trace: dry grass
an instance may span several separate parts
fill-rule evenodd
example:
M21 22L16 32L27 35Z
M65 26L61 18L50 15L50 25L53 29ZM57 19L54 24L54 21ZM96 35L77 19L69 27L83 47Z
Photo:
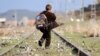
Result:
M34 28L35 27L16 27L14 28L0 28L0 39L1 39L6 36L9 36L7 37L12 36L17 36L28 32L32 32Z
M88 36L92 35L95 36L99 36L100 34L100 28L99 30L100 26L100 20L96 21L88 21L78 22L74 21L72 22L67 20L64 24L63 26L60 27L62 28L58 27L59 31L62 30L64 30L66 32L72 32L70 33L76 32L84 34L84 36Z
M83 49L88 51L88 53L89 51L92 56L99 56L100 54L99 55L100 51L99 52L100 48L100 43L99 45L100 41L100 28L99 30L100 26L100 21L95 22L93 21L86 21L77 23L77 22L66 21L65 25L62 26L55 29L54 30L61 35L65 37L65 40L67 38L71 41L79 46L81 46ZM96 37L98 38L93 38L95 37ZM91 36L92 38L90 38Z

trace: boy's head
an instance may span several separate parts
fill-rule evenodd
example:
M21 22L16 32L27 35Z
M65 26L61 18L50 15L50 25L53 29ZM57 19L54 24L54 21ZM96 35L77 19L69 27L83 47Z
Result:
M52 6L49 4L47 4L45 9L47 10L47 11L52 9Z

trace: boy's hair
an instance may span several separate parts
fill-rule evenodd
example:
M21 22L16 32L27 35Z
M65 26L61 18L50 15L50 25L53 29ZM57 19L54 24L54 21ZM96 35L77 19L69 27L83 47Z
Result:
M49 4L47 4L45 9L47 10L47 11L52 9L52 6Z

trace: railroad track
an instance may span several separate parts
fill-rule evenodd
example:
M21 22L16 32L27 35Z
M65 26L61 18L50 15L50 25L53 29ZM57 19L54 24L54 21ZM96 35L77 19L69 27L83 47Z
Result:
M65 40L64 37L60 35L55 31L53 30L52 32L58 36L62 41L66 43L66 45L70 47L71 49L72 47L74 52L75 50L75 54L77 54L79 56L91 56L89 52L87 50L87 52L83 50L84 49L76 45L70 41L68 41L70 40L66 38Z
M8 48L10 49L5 50L5 51L0 53L0 56L4 56L3 55L11 50L21 43L31 35L34 33L32 32L24 34L20 37L24 38L20 40L15 44L10 47Z
M23 44L22 43L24 43L24 45L28 45L25 48L28 48L29 49L28 47L31 45L31 48L30 49L31 49L31 51L30 51L31 53L36 53L36 54L31 54L31 55L29 54L27 56L29 56L30 55L30 56L35 56L41 54L40 56L47 56L47 55L50 56L52 54L52 56L53 56L53 54L52 53L54 53L54 56L56 55L56 56L60 56L61 55L61 56L66 56L66 53L68 53L69 52L69 55L67 55L67 56L91 56L88 52L86 52L81 47L79 47L71 42L68 39L64 39L64 37L60 36L58 33L55 32L53 29L52 32L53 34L56 35L57 37L56 37L56 42L55 39L54 40L52 40L53 43L51 44L52 46L51 49L47 50L46 51L44 50L43 49L41 50L41 48L39 49L39 47L37 46L37 40L39 40L39 38L38 37L41 37L37 33L33 35L36 35L34 37L35 37L34 39L32 38L33 40L35 40L35 41L33 41L29 37L33 36L32 34L34 33L31 33L23 36L23 37L26 37L21 41L8 50L2 53L2 54L0 54L0 56L9 56L9 55L4 55L10 52L9 51L12 51L13 52L12 50L16 48L16 46L21 46L22 45L22 48L23 48ZM61 52L63 53L63 55L57 53L61 53ZM19 55L19 56L24 56L24 54L23 55ZM62 46L60 46L61 44L64 44ZM61 42L59 46L59 42ZM26 41L28 44L25 43ZM32 44L29 44L31 42ZM69 49L71 50L69 51ZM63 50L62 52L61 50ZM68 50L67 52L66 50ZM41 54L41 52L43 53ZM72 53L71 55L70 53ZM13 54L12 56L14 56ZM52 36L55 37L55 36ZM51 54L48 53L51 53ZM53 49L55 49L53 50ZM34 50L32 51L32 50ZM43 52L43 51L45 51ZM44 54L42 55L42 54ZM29 40L28 40L29 39ZM34 44L33 43L34 43ZM33 45L32 44L33 44ZM33 46L33 47L32 46ZM23 52L23 51L22 51ZM59 52L60 51L60 52ZM21 52L20 52L21 53ZM74 53L74 54L73 54ZM10 55L11 56L11 55Z

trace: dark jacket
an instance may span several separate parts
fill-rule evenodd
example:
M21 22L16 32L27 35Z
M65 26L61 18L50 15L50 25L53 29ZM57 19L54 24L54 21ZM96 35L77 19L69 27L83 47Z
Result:
M58 26L58 24L56 22L56 17L54 13L46 11L44 11L39 14L45 14L47 18L48 24L51 23L48 27L49 31L50 30Z
M44 11L39 14L45 14L47 18L48 22L49 23L54 22L56 19L56 17L54 13L46 11Z

